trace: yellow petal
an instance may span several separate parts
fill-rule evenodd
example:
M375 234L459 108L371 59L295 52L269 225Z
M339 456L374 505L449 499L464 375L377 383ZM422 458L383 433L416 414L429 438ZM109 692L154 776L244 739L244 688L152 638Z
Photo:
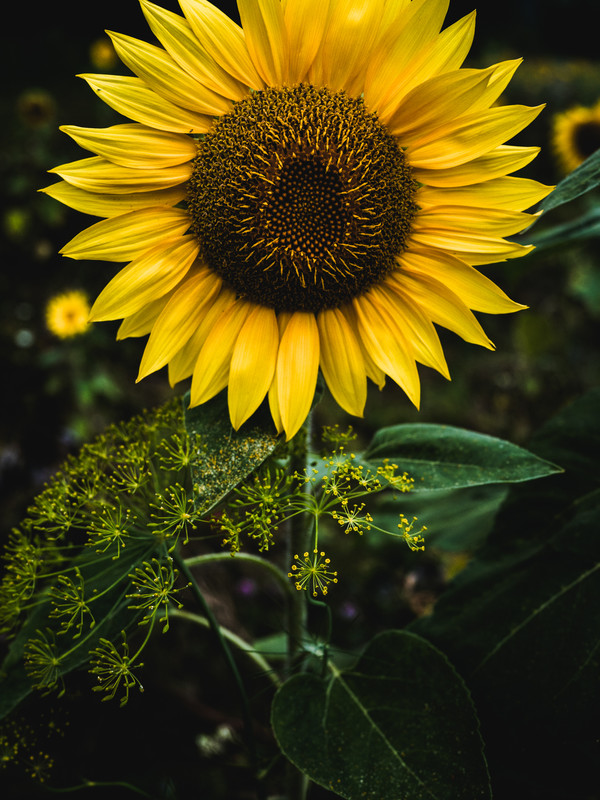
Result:
M413 353L397 321L370 291L353 300L358 326L358 330L364 346L377 366L393 379L407 395L411 402L418 408L420 401L420 383Z
M469 308L476 311L495 314L504 313L512 313L526 307L513 301L495 284L480 272L453 255L433 250L416 251L413 249L403 254L399 260L401 271L413 275L417 281L428 276L451 289L464 303Z
M356 416L362 416L367 397L366 371L361 349L351 325L342 310L333 308L322 311L317 316L320 341L320 363L324 378L336 402L347 412Z
M231 360L235 344L245 321L254 305L244 300L238 300L222 313L210 331L200 351L193 373L191 388L190 403L191 407L198 405L212 398L227 386Z
M480 112L459 117L452 123L432 131L417 147L407 147L407 156L412 166L419 168L432 168L445 169L474 159L495 148L514 136L531 122L542 110L543 106L531 108L525 106L514 105L497 107Z
M76 187L92 192L115 194L135 192L145 192L172 187L185 182L189 179L193 166L189 163L158 169L154 168L136 169L117 165L100 157L92 157L61 165L52 169L48 172L55 173Z
M175 105L157 94L140 79L136 77L113 75L82 74L78 77L83 78L104 102L119 113L137 122L159 130L186 133L206 133L211 129L213 122L211 117L181 108Z
M288 61L286 75L286 82L292 85L302 82L315 58L319 50L324 33L329 10L329 0L287 0L284 11L284 19L287 32L288 44Z
M463 231L455 231L429 229L412 233L412 242L420 247L431 248L437 248L458 256L474 266L495 263L525 255L533 250L533 246L525 246L497 237L474 234Z
M180 68L170 55L163 49L134 38L113 32L107 31L113 43L116 53L125 65L162 97L172 102L175 106L193 111L203 115L221 115L229 112L232 107L231 101L204 86L194 78Z
M437 188L422 186L418 191L417 203L421 208L430 206L447 205L456 205L493 208L522 211L533 206L550 193L554 187L545 185L531 179L515 177L501 177L474 185L457 187Z
M185 234L191 223L188 213L184 209L172 208L145 208L103 220L83 230L61 249L61 254L74 259L121 261L129 261L137 257L161 241Z
M467 206L444 205L428 207L421 210L414 219L413 228L415 232L427 232L431 231L446 232L464 231L475 234L481 234L502 237L514 234L531 225L536 215L502 209Z
M209 307L205 309L204 316L196 329L183 347L172 358L168 366L169 382L171 386L192 375L200 351L208 335L221 315L235 302L235 294L223 286L220 292Z
M95 216L107 218L142 208L151 207L172 207L185 199L187 192L185 186L178 186L167 189L150 192L139 192L128 194L113 195L91 192L75 187L64 180L39 190L60 202L80 212Z
M284 433L284 428L282 420L277 387L278 380L276 371L269 388L268 397L269 406L276 430L278 434ZM279 340L280 340L287 325L292 316L292 312L280 312L277 317Z
M476 158L448 168L420 168L413 165L414 175L417 181L427 186L448 187L468 186L497 178L519 170L532 161L540 151L540 147L525 147L502 145Z
M349 80L368 63L369 56L376 41L382 7L380 0L330 0L328 20L319 51L308 73L308 80L318 85L325 85L335 91L348 88Z
M238 0L238 8L248 50L256 69L267 86L279 86L283 83L287 62L287 34L280 0Z
M139 337L144 336L150 333L155 322L172 295L172 291L149 303L138 311L124 319L117 332L117 340L133 337Z
M382 285L371 289L372 297L376 300L378 307L384 308L394 318L405 333L405 337L417 361L440 372L444 377L449 378L449 372L438 335L430 319L405 295L396 290L396 284L386 282Z
M132 315L144 306L162 296L175 287L188 271L199 252L199 244L194 236L185 236L163 242L133 261L113 278L100 294L93 306L90 315L90 321L100 321L122 318Z
M462 69L436 76L422 83L406 95L394 113L386 122L386 126L390 133L399 138L402 148L419 141L422 136L428 134L433 126L438 126L454 120L471 109L475 102L484 93L495 68L482 69Z
M136 123L115 125L107 128L98 129L73 126L61 126L60 130L67 134L82 147L118 165L136 168L160 168L173 166L193 160L197 154L197 147L193 139L185 135L155 130Z
M388 276L387 281L390 285L395 284L397 289L406 297L408 303L412 302L418 306L433 322L441 325L456 333L467 342L481 345L489 349L494 349L494 345L488 338L472 313L457 295L438 281L423 275L416 277L404 270L400 270Z
M367 69L365 80L365 101L385 120L389 106L396 107L398 94L402 92L404 84L412 73L408 68L418 55L422 51L438 36L448 9L449 0L413 0L399 20L399 25L374 52Z
M221 287L221 280L207 266L197 270L178 286L154 324L141 361L138 377L138 381L167 364L180 349L185 345L201 322L206 307L211 303Z
M265 397L272 382L275 371L279 341L279 335L276 315L273 309L258 305L253 307L246 319L234 346L229 373L228 400L230 417L232 426L236 430L254 413Z
M319 348L319 332L314 314L309 312L294 312L290 318L281 338L277 362L277 394L282 423L285 431L287 440L291 439L303 424L309 413L314 396L318 374L320 353Z
M234 78L218 64L201 45L188 22L181 16L145 0L140 0L143 12L153 33L180 66L204 85L225 97L235 100L240 100L249 95L247 87Z
M261 89L264 85L250 57L242 28L235 23L225 14L206 0L180 0L181 9L201 44L218 65L239 81L254 89Z

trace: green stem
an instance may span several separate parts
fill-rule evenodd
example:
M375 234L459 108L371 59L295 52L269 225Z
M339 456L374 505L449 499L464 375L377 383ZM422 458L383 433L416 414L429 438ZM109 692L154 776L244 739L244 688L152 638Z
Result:
M281 569L271 562L259 556L252 554L240 552L233 556L229 553L222 552L195 556L185 559L185 563L190 567L201 566L220 561L241 561L259 566L263 569L267 571L283 590L286 595L294 595L296 590L287 575Z
M281 681L272 667L260 653L247 642L228 629L221 626L220 629L223 636L226 640L248 656L260 670L264 674L265 674L277 689L281 685ZM182 609L175 608L170 610L170 616L188 620L204 628L211 629L211 623L207 618Z
M306 592L295 590L289 596L286 610L287 640L286 674L289 678L294 670L305 639L307 624L307 609ZM289 523L289 533L286 540L287 548L286 556L289 566L293 563L294 555L306 552L311 532L311 522L305 513L294 516ZM310 414L295 444L289 466L290 474L298 473L302 476L307 469L307 462L309 450L311 416ZM286 800L306 800L309 783L308 778L290 763L287 767L286 778ZM310 492L311 485L308 481L305 485L305 491Z
M259 800L264 800L264 789L258 778L258 758L249 703L240 673L228 643L219 624L205 598L188 565L176 549L173 553L174 562L189 582L191 591L204 613L223 653L232 674L240 695L244 725L244 739L252 765L256 791Z

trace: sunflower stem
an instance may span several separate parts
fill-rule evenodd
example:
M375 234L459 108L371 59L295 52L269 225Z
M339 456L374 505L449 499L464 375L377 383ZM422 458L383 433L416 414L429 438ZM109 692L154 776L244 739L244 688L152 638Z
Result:
M296 668L306 635L307 617L306 592L296 590L288 595L288 600L286 609L287 637L286 677L290 677ZM291 518L289 525L289 534L286 541L287 547L287 564L293 564L294 554L306 552L311 532L311 521L305 513ZM310 450L310 431L312 414L307 420L294 442L289 468L291 475L297 474L304 475L308 466L308 454ZM286 780L286 800L305 800L309 785L309 779L291 763L287 765ZM309 492L311 484L306 482L305 491Z

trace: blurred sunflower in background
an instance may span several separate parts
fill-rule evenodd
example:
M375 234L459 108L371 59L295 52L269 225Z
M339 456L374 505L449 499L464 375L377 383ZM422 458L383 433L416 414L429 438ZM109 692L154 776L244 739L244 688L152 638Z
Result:
M434 323L448 328L469 342L494 347L472 312L505 313L523 309L474 267L521 256L531 248L506 239L532 223L528 210L551 190L536 181L509 176L533 160L539 148L505 145L537 116L542 106L495 105L520 63L514 59L482 69L461 68L473 41L474 12L443 30L449 0L369 0L238 0L241 27L206 0L180 0L183 17L142 0L142 10L159 46L120 34L110 33L116 52L134 76L82 75L102 100L132 122L99 129L66 126L62 129L94 156L52 169L63 180L43 190L68 206L103 219L76 236L61 252L72 258L131 262L107 284L91 310L94 321L122 319L117 338L150 335L141 362L139 379L167 365L171 386L191 376L191 406L201 404L227 388L231 423L237 429L267 397L276 427L290 438L306 420L320 369L336 402L352 415L363 415L369 378L381 388L389 375L418 406L420 389L417 361L450 377Z
M46 325L49 331L60 339L67 339L85 333L89 326L90 305L87 296L82 291L74 290L56 295L50 299L46 307Z
M600 148L600 102L591 107L576 106L555 115L552 121L552 144L554 153L560 168L565 173L570 173Z

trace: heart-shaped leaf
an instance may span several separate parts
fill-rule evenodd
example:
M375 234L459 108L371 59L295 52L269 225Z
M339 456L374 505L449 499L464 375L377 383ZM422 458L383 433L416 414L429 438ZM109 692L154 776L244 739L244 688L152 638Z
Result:
M294 676L281 687L274 698L272 713L273 728L280 747L288 759L315 782L349 800L480 800L491 797L488 777L475 710L462 680L443 654L419 636L401 631L387 631L374 638L353 668L341 672L332 666L333 675L328 681L307 673Z

